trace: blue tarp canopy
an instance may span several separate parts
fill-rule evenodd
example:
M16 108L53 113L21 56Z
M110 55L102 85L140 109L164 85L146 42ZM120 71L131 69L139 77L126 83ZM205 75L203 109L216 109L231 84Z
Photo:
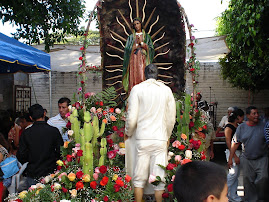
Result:
M49 71L51 70L50 61L50 56L49 54L39 50L35 48L22 43L1 33L0 34L0 73L14 73L20 71L28 73L34 72Z

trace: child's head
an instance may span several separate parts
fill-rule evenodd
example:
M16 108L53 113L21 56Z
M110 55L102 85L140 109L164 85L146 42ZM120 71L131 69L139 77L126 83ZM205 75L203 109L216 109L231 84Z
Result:
M173 188L174 186L174 194L178 201L183 202L198 202L209 201L228 202L227 193L227 175L224 169L220 166L216 164L211 162L199 161L193 161L182 166L178 169L175 178Z

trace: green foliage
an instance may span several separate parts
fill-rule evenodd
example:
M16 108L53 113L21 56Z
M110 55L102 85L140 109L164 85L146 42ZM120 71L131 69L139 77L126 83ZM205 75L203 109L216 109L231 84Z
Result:
M252 91L260 90L268 88L269 72L269 20L268 22L269 14L269 0L231 0L228 9L222 13L222 16L217 20L218 26L216 30L218 35L227 35L226 41L231 52L224 57L220 61L223 78L228 80L233 86Z
M1 10L0 17L3 23L8 22L14 23L19 26L16 33L14 34L15 38L21 38L26 39L27 44L37 43L39 44L42 39L45 43L45 49L49 52L50 48L55 42L65 41L65 35L71 33L77 35L79 34L78 26L83 16L85 6L83 0L74 0L52 1L43 1L21 0L13 1L3 0L0 2Z
M86 104L87 106L91 106L96 102L102 101L104 106L114 107L117 106L117 102L114 100L117 94L117 93L114 87L109 87L100 92L86 100Z

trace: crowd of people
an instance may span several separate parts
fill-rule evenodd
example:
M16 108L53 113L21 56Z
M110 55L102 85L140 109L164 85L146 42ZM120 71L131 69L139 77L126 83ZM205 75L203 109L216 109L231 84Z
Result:
M214 135L224 128L226 142L226 156L229 169L228 174L222 167L210 162L192 162L180 167L175 177L174 184L175 197L180 201L243 201L237 194L238 178L240 174L240 168L243 172L244 201L267 201L268 177L269 114L265 112L265 116L261 121L257 107L251 106L244 111L238 108L228 107L228 115L223 117L216 132L210 134L210 149L209 156L213 159L213 143ZM143 171L149 169L164 178L165 174L154 162L166 164L167 143L175 122L175 103L171 90L155 80L157 74L156 66L148 66L145 71L147 80L134 87L130 95L126 121L126 148L136 144L136 153L128 154L135 160L132 174L136 201L142 201L143 189L149 176ZM15 158L19 163L14 168L15 172L25 164L24 176L17 192L24 190L37 183L36 179L51 173L56 169L56 160L60 158L60 147L64 142L69 140L67 133L64 129L68 121L66 116L70 102L69 98L61 98L58 102L59 114L49 119L46 115L46 111L40 104L34 104L29 108L29 112L15 119L14 125L9 131L7 137L0 133L0 163L9 158ZM1 181L0 186L0 197L6 197L5 192L12 184L11 179L12 175L7 176L0 168ZM206 101L201 100L202 96L199 92L197 96L197 107L206 111L208 107ZM155 189L156 200L161 201L164 188L164 183ZM156 131L163 123L162 129L156 139ZM154 130L155 135L151 137L152 132L147 130ZM157 99L161 93L164 99ZM162 106L166 106L169 108L161 110ZM160 110L151 110L153 106ZM189 194L192 189L196 194ZM140 107L141 103L148 103Z
M20 185L16 191L17 192L27 189L32 185L37 183L37 179L43 176L45 176L53 172L56 168L56 162L60 157L60 146L62 146L64 142L68 140L67 133L63 131L68 121L66 115L69 111L68 107L70 103L69 99L64 97L59 100L58 103L59 114L49 119L46 115L47 111L41 105L37 104L32 105L29 109L29 112L22 115L16 118L13 125L6 136L0 132L0 163L2 163L0 166L8 164L10 169L15 167L14 172L7 175L0 168L0 200L5 198L7 193L6 189L15 189L12 183L12 176L16 175L21 167L24 169L23 176L20 181ZM16 163L11 165L8 161L11 158L15 159Z

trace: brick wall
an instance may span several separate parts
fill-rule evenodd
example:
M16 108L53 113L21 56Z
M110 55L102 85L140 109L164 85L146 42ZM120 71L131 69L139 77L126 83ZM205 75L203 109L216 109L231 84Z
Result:
M222 79L220 72L220 65L216 62L201 62L199 74L200 75L198 80L199 84L197 90L200 91L203 96L203 99L210 103L210 86L211 88L211 102L218 102L217 109L217 125L222 117L227 114L227 108L231 106L236 106L244 110L249 104L249 92L247 91L236 88L232 88L228 81ZM263 109L269 106L269 90L264 90L254 95L253 103L250 102L251 105L257 106L262 115L263 113ZM188 72L186 75L186 90L192 92L192 85L191 78Z
M223 80L220 74L220 68L218 62L202 62L200 72L198 89L202 94L204 99L209 103L210 101L210 86L211 88L211 102L217 102L217 124L226 113L229 106L236 106L244 110L248 105L249 95L248 91L232 88L228 81ZM58 99L65 96L71 99L76 91L79 80L77 79L76 72L62 72L52 71L52 115L54 116L58 113L57 104ZM31 76L34 88L33 89L30 78L30 85L32 88L32 104L36 103L34 92L35 92L38 103L48 110L48 114L50 114L49 109L49 75L44 73L33 73ZM101 76L97 76L94 74L89 74L86 83L86 92L100 92L102 89L102 80ZM262 112L264 108L269 106L269 90L265 90L255 94L254 99L252 104L258 107L260 112ZM186 90L192 93L192 87L190 75L188 72L186 75Z
M77 91L79 81L77 77L76 72L62 72L52 71L52 116L57 115L58 111L58 106L57 101L62 97L67 97L72 101L73 96ZM43 73L31 73L30 85L32 88L32 104L37 103L41 104L45 108L48 110L48 116L50 115L49 96L49 74ZM88 78L86 82L86 92L94 92L96 93L102 91L102 78L94 74L87 74ZM33 88L32 86L33 82ZM32 83L31 82L32 79Z

